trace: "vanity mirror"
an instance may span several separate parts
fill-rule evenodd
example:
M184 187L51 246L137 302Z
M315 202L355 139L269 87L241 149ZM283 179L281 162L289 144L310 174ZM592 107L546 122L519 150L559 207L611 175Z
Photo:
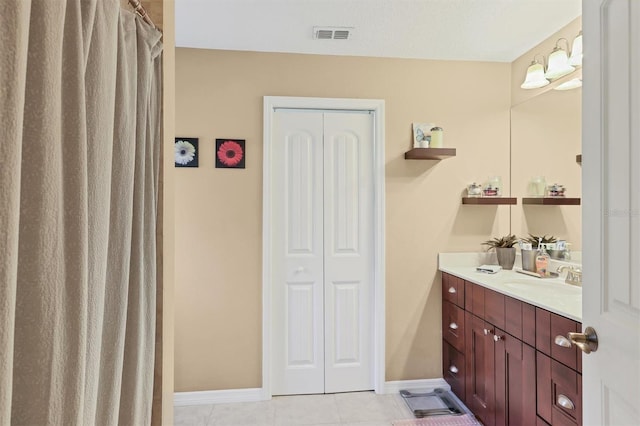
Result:
M571 251L581 251L581 207L577 204L581 195L581 165L576 162L576 156L581 153L581 103L582 89L550 90L513 106L511 110L511 195L518 198L518 204L511 207L511 229L517 236L552 234L571 243ZM566 198L574 198L574 205L558 205L528 204L520 202L525 198L539 197L548 193L542 189L555 184L564 185Z

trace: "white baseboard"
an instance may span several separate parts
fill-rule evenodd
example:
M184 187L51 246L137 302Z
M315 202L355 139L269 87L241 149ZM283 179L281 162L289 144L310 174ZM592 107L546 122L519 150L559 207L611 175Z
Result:
M216 390L212 391L180 392L174 393L174 406L202 405L228 403L261 401L266 399L262 388L248 388L246 389Z
M442 388L450 391L450 385L442 378L436 379L407 380L395 381L389 381L385 382L383 393L387 394L394 393L399 393L400 390L406 390L413 391L418 390L430 392L437 388Z
M239 389L189 392L178 392L174 393L174 406L204 405L228 403L261 401L269 399L262 388L249 388L247 389ZM443 388L448 390L451 388L444 379L424 379L420 380L413 380L391 381L385 382L382 393L387 394L398 393L403 389L413 391L418 390L430 392L437 388Z

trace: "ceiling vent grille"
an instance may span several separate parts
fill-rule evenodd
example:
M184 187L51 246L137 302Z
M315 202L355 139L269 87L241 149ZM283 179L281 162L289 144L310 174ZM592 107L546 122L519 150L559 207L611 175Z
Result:
M349 27L314 27L314 38L321 40L347 40L351 35L353 28Z

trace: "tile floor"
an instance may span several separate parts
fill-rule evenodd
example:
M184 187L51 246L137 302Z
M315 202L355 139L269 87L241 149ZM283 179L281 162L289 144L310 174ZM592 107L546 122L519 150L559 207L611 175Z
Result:
M377 395L372 392L356 392L352 393L335 394L275 397L270 401L258 402L175 407L174 416L175 426L293 426L304 425L313 426L317 425L328 426L390 426L393 421L413 418L403 399L397 394Z

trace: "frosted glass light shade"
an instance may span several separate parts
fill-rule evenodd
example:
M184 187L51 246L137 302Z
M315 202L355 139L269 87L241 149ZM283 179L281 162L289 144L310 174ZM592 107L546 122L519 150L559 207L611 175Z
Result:
M528 68L525 80L520 87L523 89L534 89L538 88L543 87L549 84L549 81L545 78L543 65L537 62L533 61Z
M582 80L579 78L574 78L559 85L555 87L554 86L554 90L568 90L578 88L582 86Z
M556 47L550 55L549 55L547 72L545 74L546 79L556 79L564 76L574 71L575 67L569 65L566 51Z
M569 65L576 66L581 66L582 64L583 51L582 36L582 32L580 32L573 42L571 54L568 61Z

